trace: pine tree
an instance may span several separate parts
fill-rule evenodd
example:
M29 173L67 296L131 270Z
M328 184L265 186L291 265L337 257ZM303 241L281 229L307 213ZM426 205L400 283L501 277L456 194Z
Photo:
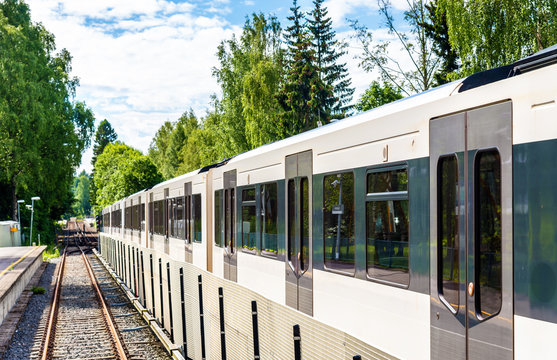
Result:
M325 85L325 90L319 93L320 101L325 111L325 116L331 116L334 118L343 118L350 109L350 103L355 89L351 87L351 80L348 76L348 71L345 63L341 64L337 63L341 57L347 53L344 50L344 45L335 39L336 34L332 27L332 21L328 14L327 8L323 6L324 0L313 0L314 8L310 13L309 28L312 35L312 43L316 56L316 64L320 79Z
M281 89L280 102L285 112L283 116L283 126L287 135L293 135L317 127L320 113L324 113L323 104L319 101L325 96L321 95L326 91L326 87L320 79L315 63L316 59L314 50L311 41L311 35L303 22L305 21L296 0L293 1L292 15L287 18L293 23L286 29L287 59L286 58L287 69L286 78Z

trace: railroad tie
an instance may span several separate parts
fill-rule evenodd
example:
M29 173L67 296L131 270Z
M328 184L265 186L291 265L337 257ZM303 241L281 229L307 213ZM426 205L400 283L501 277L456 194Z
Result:
M148 328L148 326L146 325L142 326L141 326L130 328L125 328L120 331L122 332L129 332L136 331Z

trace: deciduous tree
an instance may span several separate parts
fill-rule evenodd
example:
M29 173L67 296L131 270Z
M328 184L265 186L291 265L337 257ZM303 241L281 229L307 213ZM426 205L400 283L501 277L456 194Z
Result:
M373 81L369 88L365 90L364 94L361 97L358 102L355 106L358 111L366 111L400 99L403 97L399 91L393 87L388 83L382 85L377 81Z
M97 201L99 210L123 198L141 190L154 185L164 180L156 167L147 156L142 155L139 151L119 142L115 142L107 145L102 153L98 158L95 167L95 172L94 179L97 186Z
M93 114L84 103L75 102L75 89L78 84L77 78L71 77L71 56L65 48L55 54L56 45L53 36L40 24L32 22L28 6L21 0L6 0L0 4L0 172L10 188L11 208L11 218L17 219L17 199L22 198L28 200L32 196L41 196L41 201L37 208L41 219L39 230L49 222L45 219L59 217L71 203L72 196L71 189L74 170L81 162L81 153L89 144L89 139L93 130Z
M452 78L461 77L476 72L500 66L509 64L532 53L557 43L557 0L470 0L465 1L457 0L439 0L440 10L446 12L448 27L449 39L451 44L462 61L462 66L461 70L453 74Z
M363 48L360 65L367 71L378 70L382 79L392 85L405 95L409 95L430 89L434 83L433 77L439 65L439 58L434 54L432 40L427 36L424 24L429 22L428 14L425 0L407 0L408 8L405 12L404 17L406 24L397 25L393 16L390 1L386 0L378 0L379 12L382 17L389 32L395 36L395 46L401 47L406 58L404 59L394 55L390 50L391 41L375 41L370 31L356 21L352 21L352 26L356 32L356 36Z

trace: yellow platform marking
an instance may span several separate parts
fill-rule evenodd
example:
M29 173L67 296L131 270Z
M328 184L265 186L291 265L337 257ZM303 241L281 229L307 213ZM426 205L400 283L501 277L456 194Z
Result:
M17 264L23 260L33 251L38 247L36 246L31 249L19 259L14 263L13 263L5 269L0 273L0 277L4 275L5 273L11 269L13 269Z

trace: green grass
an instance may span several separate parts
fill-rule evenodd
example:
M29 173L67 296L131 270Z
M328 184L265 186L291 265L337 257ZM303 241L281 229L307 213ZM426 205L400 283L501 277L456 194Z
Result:
M34 286L31 290L35 295L40 294L44 294L46 291L46 289L42 287L38 287Z
M49 244L43 253L43 261L48 261L51 259L59 257L60 255L59 249L54 245L56 244Z

